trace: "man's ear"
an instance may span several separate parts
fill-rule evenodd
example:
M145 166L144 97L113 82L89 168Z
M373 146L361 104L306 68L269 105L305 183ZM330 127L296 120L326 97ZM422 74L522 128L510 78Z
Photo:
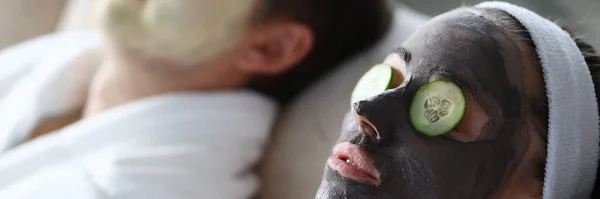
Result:
M235 62L240 69L252 74L271 75L282 73L290 69L303 60L312 49L313 45L313 34L311 30L308 26L293 22L284 21L280 22L271 22L252 29L247 37L249 44L240 54L242 55L233 59L240 59Z

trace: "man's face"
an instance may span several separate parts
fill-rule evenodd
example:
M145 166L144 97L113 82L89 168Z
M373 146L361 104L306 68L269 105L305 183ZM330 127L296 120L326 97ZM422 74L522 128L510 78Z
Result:
M400 56L401 62L385 61L405 74L402 85L388 90L380 95L355 103L352 111L346 116L339 144L334 150L334 154L329 161L317 198L408 198L412 199L429 198L484 198L498 196L523 162L532 161L528 156L533 136L540 132L531 132L528 108L522 75L529 74L525 59L517 43L492 22L471 12L461 9L438 16L427 24L404 43L400 52L393 56ZM461 88L466 98L466 113L455 129L448 134L440 137L428 137L417 131L411 124L409 116L409 107L417 90L427 83L437 80L445 80L453 82Z
M212 57L232 47L241 39L251 22L253 13L259 2L258 0L241 1L235 0L133 0L101 0L98 6L98 18L102 30L116 45L127 50L136 51L141 51L149 56L157 56L186 63L195 63Z

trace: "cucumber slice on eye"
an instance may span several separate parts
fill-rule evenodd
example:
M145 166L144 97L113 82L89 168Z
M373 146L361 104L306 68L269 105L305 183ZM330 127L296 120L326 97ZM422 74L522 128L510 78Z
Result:
M466 106L466 101L462 91L459 86L454 83L449 81L437 80L424 85L418 90L410 105L410 120L414 128L425 135L434 137L446 134L453 130L459 123L462 119L464 115Z
M358 82L351 96L351 104L356 102L376 95L381 93L390 88L393 78L393 69L389 66L384 64L380 64L373 67L362 76Z

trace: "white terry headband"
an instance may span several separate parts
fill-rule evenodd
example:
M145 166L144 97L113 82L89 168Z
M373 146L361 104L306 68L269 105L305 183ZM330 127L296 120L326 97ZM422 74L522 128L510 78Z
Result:
M502 10L512 15L528 30L535 45L543 70L548 101L549 113L546 171L544 181L543 198L549 199L590 198L594 186L598 161L600 126L597 104L594 87L589 70L582 54L569 34L554 23L524 8L503 2L484 2L475 7Z

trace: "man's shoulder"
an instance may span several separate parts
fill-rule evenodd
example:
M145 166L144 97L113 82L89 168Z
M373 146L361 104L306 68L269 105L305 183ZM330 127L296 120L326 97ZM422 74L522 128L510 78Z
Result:
M93 32L81 31L83 32L69 32L52 34L39 37L0 51L0 109L6 111L0 113L0 117L4 118L0 132L0 152L25 139L27 130L41 114L59 114L65 109L71 109L72 105L77 104L72 100L82 101L84 97L72 96L75 90L85 84L94 68L94 59L79 59L87 51L101 44L97 34ZM84 64L85 63L91 67L79 67L75 70L71 66ZM46 104L53 104L47 107Z

